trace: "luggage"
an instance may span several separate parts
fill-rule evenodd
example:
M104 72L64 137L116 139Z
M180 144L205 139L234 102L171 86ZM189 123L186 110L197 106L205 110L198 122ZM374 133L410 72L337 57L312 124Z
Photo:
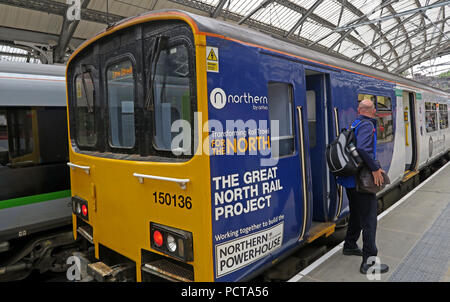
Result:
M349 176L356 175L363 161L359 156L356 147L356 139L354 131L363 121L359 121L355 126L352 126L348 129L344 129L331 143L327 145L326 150L326 155L327 163L331 173L336 176L341 177L345 177Z
M386 173L382 171L382 174L384 181L382 185L380 186L375 185L374 178L371 171L364 165L363 166L359 171L358 171L356 179L356 191L360 193L368 193L375 194L382 190L388 184L390 184L390 180Z

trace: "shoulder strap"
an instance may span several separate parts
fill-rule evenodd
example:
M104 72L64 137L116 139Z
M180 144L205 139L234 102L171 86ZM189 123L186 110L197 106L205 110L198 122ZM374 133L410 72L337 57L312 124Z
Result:
M361 120L356 119L351 125L350 127L351 129L355 129L359 127L359 125L366 121L366 120L363 119ZM355 125L352 125L357 121L359 122ZM373 126L371 122L367 121L368 122Z

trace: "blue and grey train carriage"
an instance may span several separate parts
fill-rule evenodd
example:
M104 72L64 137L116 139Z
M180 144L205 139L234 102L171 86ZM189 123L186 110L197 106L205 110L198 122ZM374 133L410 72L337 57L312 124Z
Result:
M165 10L150 12L115 24L82 45L69 60L67 71L70 155L74 234L85 234L94 244L96 262L90 268L100 276L106 269L114 279L120 279L120 272L127 272L125 279L142 281L160 278L187 281L227 281L246 280L282 259L299 247L334 232L335 226L348 217L349 209L345 194L328 171L324 156L326 144L356 117L358 102L366 97L373 99L378 110L378 157L384 170L388 171L392 184L379 196L382 203L386 192L416 175L449 150L448 108L449 94L417 82L285 42L255 31L217 20L180 11Z
M0 62L0 280L21 279L28 275L32 269L38 269L42 272L52 268L54 260L49 261L53 250L73 241L69 233L55 231L65 227L71 229L70 181L69 169L66 164L68 158L67 139L66 95L65 88L64 67L20 63Z

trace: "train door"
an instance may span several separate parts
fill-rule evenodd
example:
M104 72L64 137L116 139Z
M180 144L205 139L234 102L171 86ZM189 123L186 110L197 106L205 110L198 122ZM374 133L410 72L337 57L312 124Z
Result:
M285 227L282 240L286 243L290 241L296 243L306 238L311 224L312 212L311 178L309 162L307 122L307 108L304 96L304 84L301 65L297 64L271 56L266 56L262 62L267 71L267 88L271 141L271 158L275 160L277 170L282 180L281 184L284 190L272 194L272 204L277 206L272 208L275 212L271 216L282 214ZM244 164L249 165L251 158L247 158ZM258 158L254 166L262 165ZM242 159L237 159L240 165L242 165ZM238 113L231 113L235 117ZM242 111L238 114L242 116Z
M415 113L415 104L414 93L403 91L403 114L405 129L404 127L405 135L405 171L407 172L416 170L417 156L417 146L416 127L415 120L416 122Z
M312 180L313 210L313 221L328 221L331 208L337 207L329 201L336 200L335 196L335 190L331 190L331 186L335 187L333 178L331 176L325 158L325 152L326 146L329 142L330 136L333 132L331 124L332 119L330 101L330 93L329 74L307 69L305 70L306 90L307 110L309 134L309 145Z

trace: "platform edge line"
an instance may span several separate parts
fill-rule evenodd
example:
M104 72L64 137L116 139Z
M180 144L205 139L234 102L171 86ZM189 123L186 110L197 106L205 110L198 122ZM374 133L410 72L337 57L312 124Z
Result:
M286 282L297 282L300 280L328 259L342 248L343 248L344 240L335 247L310 265ZM445 168L450 165L450 161L442 167L432 175L406 195L385 211L379 215L378 215L377 219L378 221L389 213L398 206L400 205L412 195L441 172Z

